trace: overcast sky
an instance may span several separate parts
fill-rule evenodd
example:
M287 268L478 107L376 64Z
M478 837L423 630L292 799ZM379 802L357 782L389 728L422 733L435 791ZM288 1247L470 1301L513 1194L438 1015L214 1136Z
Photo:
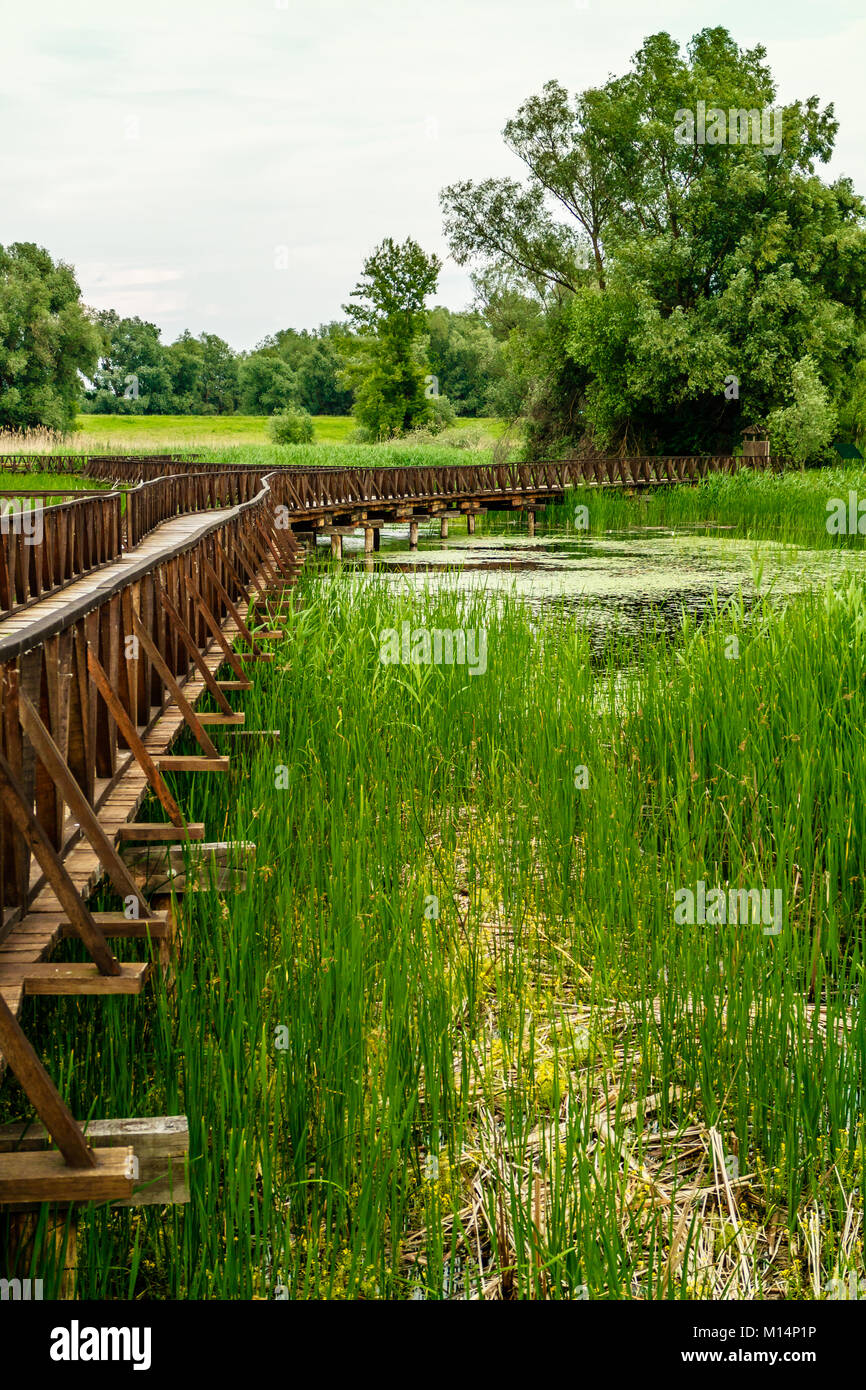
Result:
M472 298L468 275L447 258L437 195L446 182L520 171L499 134L521 101L553 77L575 91L622 72L644 37L665 28L683 42L704 25L724 24L742 46L764 43L783 101L812 94L835 102L840 128L831 175L846 173L866 193L866 119L863 101L866 29L861 0L746 0L634 3L630 0L321 0L155 0L124 6L116 0L0 0L3 45L0 242L35 241L76 267L86 303L153 320L169 342L184 329L217 332L240 350L281 327L312 327L339 316L365 257L384 236L413 237L446 260L436 301L460 309Z

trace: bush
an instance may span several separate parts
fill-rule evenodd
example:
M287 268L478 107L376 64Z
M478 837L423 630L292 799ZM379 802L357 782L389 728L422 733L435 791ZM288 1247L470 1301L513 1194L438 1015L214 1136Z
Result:
M495 441L492 436L484 431L479 427L464 427L450 428L440 433L437 439L438 444L465 450L476 451L489 449Z
M456 416L453 406L446 395L434 395L428 399L428 411L423 425L430 433L435 435L446 429L455 426Z
M771 453L789 457L798 463L832 461L831 443L838 425L837 412L829 400L827 390L821 381L813 357L808 354L794 365L791 378L792 403L769 412L767 422L771 443Z
M281 445L314 443L314 427L312 417L303 409L290 409L273 414L268 420L267 428L269 437L276 444Z

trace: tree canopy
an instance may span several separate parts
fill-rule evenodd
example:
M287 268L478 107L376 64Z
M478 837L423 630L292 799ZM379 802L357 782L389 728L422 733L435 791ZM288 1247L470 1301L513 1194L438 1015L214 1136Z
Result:
M813 96L775 111L776 88L762 46L743 51L722 27L697 33L684 53L666 32L646 39L625 75L572 97L555 81L524 103L502 133L525 168L526 178L454 183L441 197L454 258L475 268L479 280L507 282L535 299L544 312L544 327L529 348L523 405L532 422L536 447L580 439L597 447L693 452L732 448L744 424L767 423L779 447L808 403L813 455L828 446L856 364L863 358L866 273L864 205L846 178L825 184L814 170L832 154L837 126L831 105L822 110ZM685 141L683 112L717 110L732 121L724 141L703 139L698 125ZM775 112L770 140L740 119Z
M39 426L66 431L74 422L80 393L81 375L93 372L100 347L100 335L81 305L79 288L73 269L62 262L54 262L48 252L31 243L16 243L0 250L0 426L19 430Z

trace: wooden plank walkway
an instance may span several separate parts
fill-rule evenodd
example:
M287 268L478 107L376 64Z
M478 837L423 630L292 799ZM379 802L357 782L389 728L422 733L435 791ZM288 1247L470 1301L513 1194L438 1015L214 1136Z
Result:
M244 619L250 605L259 613L291 591L303 562L301 547L282 523L266 479L251 471L167 476L128 495L122 536L118 493L110 494L114 527L101 549L87 544L88 528L79 525L74 563L60 550L50 566L42 549L10 548L0 583L0 1074L9 1066L42 1123L37 1136L28 1120L26 1146L20 1150L22 1126L0 1135L0 1203L15 1210L45 1201L80 1202L106 1198L135 1203L189 1200L182 1172L188 1147L186 1120L177 1116L86 1124L73 1116L20 1026L23 999L29 995L139 995L154 962L118 960L112 939L151 939L158 964L171 972L175 892L237 889L244 876L231 859L250 845L201 844L202 877L181 872L187 860L179 842L204 841L205 825L188 825L162 774L169 771L226 771L231 759L219 755L208 730L224 724L244 747L272 732L239 730L245 716L232 710L224 691L248 689L247 661L272 659L262 645L284 635L279 625L253 631ZM104 880L132 913L92 911L87 902ZM167 822L142 826L135 818L149 793L160 799ZM79 939L89 959L57 960L56 946L67 937ZM172 757L169 751L186 728L200 745L195 756ZM156 1186L138 1181L138 1159L155 1166ZM199 717L194 708L206 692L220 712ZM142 880L142 854L148 863L166 858L165 869ZM217 683L216 671L227 664L233 678Z

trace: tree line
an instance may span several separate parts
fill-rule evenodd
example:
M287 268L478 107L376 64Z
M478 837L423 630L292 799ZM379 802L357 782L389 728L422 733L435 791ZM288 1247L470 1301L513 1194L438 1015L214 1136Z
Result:
M237 352L218 334L184 332L173 342L164 344L159 327L138 317L124 317L112 310L93 311L83 305L74 270L34 244L20 243L0 249L0 427L23 430L40 426L63 431L71 428L78 413L118 414L269 415L296 410L315 415L349 415L358 398L358 414L374 437L420 420L495 413L499 343L477 311L453 312L443 307L417 311L411 319L408 356L421 381L421 409L410 402L401 414L370 412L369 403L378 390L372 346L377 337L374 309L364 316L359 301L347 306L348 319L311 330L287 328L268 336L250 352ZM424 254L411 242L393 251L388 273L402 259ZM409 381L405 371L387 388L391 401L399 400ZM385 337L402 354L404 338L394 317ZM375 359L386 376L397 369L388 356Z

